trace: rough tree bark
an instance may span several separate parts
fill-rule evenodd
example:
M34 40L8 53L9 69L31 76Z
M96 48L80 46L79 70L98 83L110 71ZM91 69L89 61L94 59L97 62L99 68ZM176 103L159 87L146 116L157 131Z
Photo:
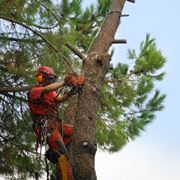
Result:
M107 15L99 33L96 38L91 47L84 62L82 69L82 73L85 77L86 81L83 90L82 94L80 94L78 98L77 103L71 103L68 108L69 113L68 119L74 119L74 136L73 143L70 150L72 155L73 161L73 171L75 180L93 180L97 179L94 167L95 163L94 158L95 158L96 148L95 134L96 130L97 109L98 107L101 88L104 82L105 76L110 66L110 61L111 59L108 53L108 51L112 44L117 29L120 22L121 13L125 3L125 0L112 0L111 3L109 12ZM74 108L77 106L76 112L74 112Z

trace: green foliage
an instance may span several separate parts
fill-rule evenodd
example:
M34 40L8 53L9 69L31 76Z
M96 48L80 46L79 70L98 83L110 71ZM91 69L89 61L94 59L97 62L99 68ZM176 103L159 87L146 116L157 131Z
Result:
M97 125L97 137L99 144L99 148L112 152L117 151L125 145L128 141L132 140L139 135L142 130L144 130L145 126L153 120L155 116L155 112L163 110L163 102L165 98L165 95L161 95L160 91L155 89L155 80L159 81L163 79L164 73L161 72L161 68L165 65L165 58L161 53L156 47L155 40L150 38L147 34L145 42L142 42L138 56L136 54L135 50L128 50L128 57L134 61L134 65L131 69L127 64L122 64L120 63L115 67L107 73L106 82L102 88L101 97L101 104L99 108L99 117Z
M65 62L66 58L75 70L80 71L82 64L65 45L66 41L76 46L82 51L86 53L90 47L94 38L102 24L104 18L108 12L110 0L97 0L97 6L91 5L83 10L81 4L82 0L63 0L56 4L55 1L39 1L35 0L29 1L15 0L0 0L0 16L8 17L19 22L17 23L0 19L0 83L2 87L14 86L18 87L35 84L34 71L39 65L47 65L54 68L59 77L62 77L65 73L69 72L69 67ZM161 81L165 74L160 70L164 66L165 60L160 50L157 49L155 41L147 35L145 41L141 43L139 54L134 50L128 50L128 56L134 64L132 68L129 64L123 64L119 63L116 67L109 69L104 85L101 91L100 105L98 111L97 130L96 134L97 142L100 148L112 152L118 151L121 148L129 141L138 136L145 126L153 120L155 116L155 112L162 110L165 96L155 89L155 81ZM26 179L34 176L37 170L43 170L44 166L37 164L37 157L34 153L34 136L32 133L31 121L29 115L27 105L27 93L1 93L0 99L0 173L7 175L12 179L17 175L19 179ZM42 34L44 39L40 38L34 31ZM58 52L57 52L46 42L50 42ZM33 31L28 28L29 26Z
M146 38L145 42L142 42L140 48L141 53L139 55L136 59L135 68L136 71L140 71L142 70L147 73L154 73L159 69L163 67L165 60L160 50L157 50L156 46L155 41L154 39L150 39L150 35L147 35Z
M16 173L19 179L26 179L26 177L30 177L34 176L35 172L39 169L36 155L33 148L35 139L34 135L32 133L32 126L30 118L28 114L25 110L27 105L23 103L19 104L19 100L6 98L6 101L2 101L1 104L0 117L1 115L0 124L0 128L1 132L0 139L0 173L13 177ZM19 106L22 108L18 110Z

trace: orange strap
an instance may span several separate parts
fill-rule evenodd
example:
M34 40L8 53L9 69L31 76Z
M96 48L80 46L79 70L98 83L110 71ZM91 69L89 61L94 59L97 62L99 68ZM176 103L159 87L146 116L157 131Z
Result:
M62 179L63 180L68 180L68 162L66 156L62 155L58 158L58 163L60 171L61 171Z

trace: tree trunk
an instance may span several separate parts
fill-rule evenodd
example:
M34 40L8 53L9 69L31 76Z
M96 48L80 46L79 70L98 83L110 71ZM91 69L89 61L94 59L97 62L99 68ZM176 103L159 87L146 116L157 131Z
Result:
M95 163L94 159L96 151L96 142L95 138L96 128L97 110L99 102L101 88L104 82L105 76L108 71L110 64L110 56L108 55L108 51L114 39L114 37L120 21L120 17L125 1L126 0L111 0L110 11L107 15L99 33L96 38L89 52L86 60L83 65L82 69L82 73L85 77L86 81L84 85L83 92L79 95L77 103L71 104L69 108L69 113L77 104L76 114L72 113L72 117L68 116L69 119L74 119L74 136L73 143L71 147L71 152L69 153L73 155L73 171L75 180L93 180L97 179L94 167Z

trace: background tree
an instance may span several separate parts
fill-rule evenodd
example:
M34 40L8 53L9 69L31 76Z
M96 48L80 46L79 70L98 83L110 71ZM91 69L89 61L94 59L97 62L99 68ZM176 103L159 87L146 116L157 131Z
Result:
M129 140L133 140L145 127L149 123L154 119L155 112L162 110L165 96L160 94L160 92L154 88L154 81L162 81L164 74L160 70L164 65L165 59L156 46L155 41L147 34L145 40L141 43L139 52L132 50L128 50L128 56L130 63L124 64L120 63L115 66L110 63L113 53L108 50L115 41L114 37L118 26L125 0L98 0L96 5L92 5L83 9L81 0L48 1L40 1L36 0L28 1L20 1L22 0L11 1L1 0L0 7L0 62L0 82L2 87L0 89L0 129L1 133L0 138L0 173L4 174L12 178L23 179L37 175L38 171L40 175L44 167L43 162L39 165L34 149L34 137L32 133L31 122L28 111L27 102L26 86L30 86L35 83L33 71L40 65L45 65L53 67L61 79L66 73L73 72L81 73L86 77L86 82L82 93L77 97L73 97L65 106L65 119L73 124L75 129L73 145L69 148L75 179L96 179L94 167L94 158L96 150L96 145L100 148L111 152L115 152L121 149ZM14 85L15 89L11 88Z

